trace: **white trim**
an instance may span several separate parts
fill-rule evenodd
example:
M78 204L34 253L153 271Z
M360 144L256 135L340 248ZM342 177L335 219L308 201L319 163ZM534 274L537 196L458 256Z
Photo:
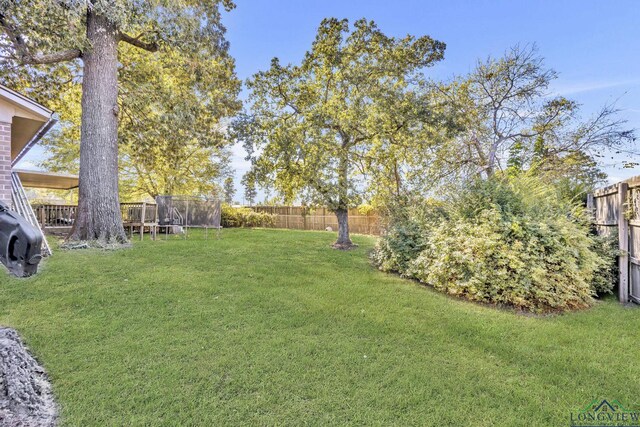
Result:
M39 142L42 137L56 124L58 120L54 117L55 115L53 113L49 120L40 127L37 132L32 138L20 151L12 161L12 167L18 163L30 150L35 144Z
M17 92L1 84L0 85L0 97L4 98L10 102L20 107L29 111L46 119L51 118L53 111Z

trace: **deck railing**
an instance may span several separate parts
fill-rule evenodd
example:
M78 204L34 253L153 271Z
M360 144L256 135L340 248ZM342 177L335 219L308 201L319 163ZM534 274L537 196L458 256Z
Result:
M151 223L154 224L158 222L157 210L157 206L155 203L137 202L132 203L121 203L120 205L124 224L147 224Z
M72 227L76 217L77 205L65 204L61 205L57 204L33 204L32 206L37 219L41 226L45 228L62 227Z
M66 227L71 227L75 221L77 209L77 205L65 204L34 204L33 207L36 217L41 226L45 228ZM124 225L138 224L145 223L143 224L157 223L157 208L155 203L135 202L137 203L120 203L123 220Z

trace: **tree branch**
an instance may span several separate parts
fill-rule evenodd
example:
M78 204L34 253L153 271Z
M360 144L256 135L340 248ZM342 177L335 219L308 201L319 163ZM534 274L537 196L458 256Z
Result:
M18 55L19 62L23 64L48 64L62 62L72 60L81 57L82 53L80 49L73 49L47 54L32 54L29 50L27 45L23 38L16 29L11 25L3 14L0 14L0 28L2 28L12 44Z
M123 41L141 49L151 52L155 52L159 50L159 45L155 42L144 42L140 39L141 35L135 38L123 32L119 32L119 38Z
M81 57L82 53L79 49L69 49L71 50L62 51L49 54L41 54L33 55L21 56L20 61L24 64L49 64L68 61Z

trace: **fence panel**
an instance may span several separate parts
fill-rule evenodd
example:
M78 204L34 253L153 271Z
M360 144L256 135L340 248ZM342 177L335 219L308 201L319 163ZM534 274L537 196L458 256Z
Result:
M337 231L338 227L337 219L334 213L323 207L313 208L302 206L255 206L250 208L257 212L264 212L277 215L276 218L274 228L296 229L303 230L316 230L320 231L325 230L329 227L333 230ZM379 235L380 231L379 218L376 212L362 215L357 208L349 209L349 229L351 233L362 234Z
M628 235L628 279L629 299L640 304L640 183L632 181L628 185L627 198L625 208L622 212L628 219L627 221L629 230Z
M640 304L640 177L635 177L602 189L597 190L592 194L588 196L588 207L593 215L593 222L598 234L610 236L617 234L620 253L618 259L619 271L619 286L618 293L619 301L623 303L632 301Z

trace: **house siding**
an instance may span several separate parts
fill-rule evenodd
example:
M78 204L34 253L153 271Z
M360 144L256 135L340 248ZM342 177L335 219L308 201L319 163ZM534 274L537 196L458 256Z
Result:
M11 193L11 123L4 122L0 121L0 200L9 206L12 206Z

